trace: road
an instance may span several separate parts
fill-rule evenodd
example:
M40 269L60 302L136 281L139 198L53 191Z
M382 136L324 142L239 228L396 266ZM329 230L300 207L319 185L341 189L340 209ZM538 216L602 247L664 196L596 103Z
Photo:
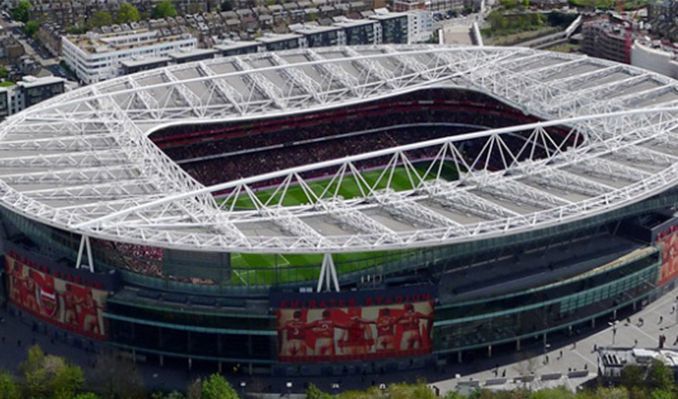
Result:
M47 68L59 64L58 58L53 57L40 45L33 39L27 37L22 31L20 24L14 22L1 15L0 16L0 25L4 28L6 32L10 32L21 44L24 47L25 53L38 62L42 67Z

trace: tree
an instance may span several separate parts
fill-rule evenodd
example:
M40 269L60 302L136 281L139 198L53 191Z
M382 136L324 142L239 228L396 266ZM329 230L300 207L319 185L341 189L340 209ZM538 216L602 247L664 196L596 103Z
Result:
M28 397L43 397L48 395L48 385L46 373L44 365L45 354L37 344L29 348L27 358L24 362L20 364L19 369L24 379L24 385L26 393Z
M574 399L575 395L563 387L558 388L545 389L533 392L529 396L530 399Z
M24 32L27 36L32 37L36 34L39 28L40 24L35 20L30 20L25 24L24 28Z
M621 377L622 385L628 388L644 386L644 371L641 367L634 365L630 365L623 368L621 373Z
M46 356L40 347L36 345L29 348L27 360L22 363L19 368L23 376L25 389L27 397L36 398L40 398L49 397L55 399L72 399L76 392L80 390L84 382L83 371L77 366L68 364L62 357L54 356Z
M86 393L81 393L72 398L74 399L100 399L100 397L94 393L88 392Z
M673 387L674 383L674 377L672 372L670 368L666 366L663 362L654 360L648 371L648 381L650 385L654 388L658 390L664 390L668 391Z
M181 393L177 391L173 391L167 394L164 394L160 392L155 392L151 395L151 399L185 399L186 397Z
M226 380L221 375L214 373L202 383L202 399L238 399L239 396Z
M673 399L676 397L672 391L671 390L663 389L659 389L661 390L656 390L652 391L651 395L651 399Z
M223 0L220 7L221 9L221 11L231 11L233 8L232 0Z
M176 17L177 13L176 9L173 4L170 0L162 0L157 4L153 10L152 17L156 18Z
M1 66L0 64L0 79L7 79L9 75L9 71L5 66Z
M32 7L31 3L27 0L20 0L16 7L12 9L11 16L15 21L19 21L24 23L28 22L30 15L30 11Z
M46 360L52 360L59 367L53 371L51 383L52 399L72 399L77 391L81 389L84 383L84 378L82 369L77 366L68 364L61 358L53 356L48 356Z
M191 3L187 5L187 10L189 14L195 14L200 13L202 12L202 8L200 4L196 3Z
M89 18L88 25L93 28L111 25L113 22L112 16L109 11L101 10L95 13Z
M309 399L331 399L332 397L331 395L321 390L315 385L311 383L306 390L306 398Z
M20 389L12 375L6 372L0 372L0 399L21 399Z
M116 15L115 22L119 24L125 23L136 22L140 20L140 13L138 9L130 3L125 2L120 5L118 11Z
M141 399L145 398L145 392L141 378L134 363L113 353L103 353L97 357L96 367L88 381L92 386L96 386L100 394L103 399Z
M187 399L201 399L202 395L202 391L201 380L197 379L190 384L187 389L187 396L186 394Z
M66 32L70 34L83 34L87 32L87 27L83 25L78 24L75 24L71 25L66 28Z

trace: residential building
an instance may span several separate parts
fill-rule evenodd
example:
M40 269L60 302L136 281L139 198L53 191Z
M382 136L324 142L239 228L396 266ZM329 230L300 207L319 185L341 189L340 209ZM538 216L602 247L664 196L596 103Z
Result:
M127 60L121 61L122 69L122 74L125 75L134 73L146 70L154 69L160 67L167 66L171 59L168 57L145 57L141 58L135 58Z
M425 10L412 10L407 12L408 18L408 43L414 43L425 42L429 40L433 34L433 23L432 12Z
M255 41L225 41L221 43L214 46L213 48L217 50L221 56L232 56L252 53L256 53L258 50L259 43Z
M195 48L193 49L181 49L177 51L169 53L168 55L171 60L173 64L178 64L196 61L213 58L220 52L215 49L207 49Z
M85 35L67 35L62 37L62 45L64 60L82 82L87 84L113 78L124 74L122 61L145 57L164 57L175 51L197 49L197 39L188 33L181 33L175 34L167 30L150 30L142 29L129 31L104 34L90 32Z
M354 45L377 44L381 43L381 26L378 21L376 21L369 19L350 19L343 16L339 17L335 17L333 25L342 28L343 36L344 37L343 44L348 45Z
M633 37L630 29L625 22L618 22L611 19L597 19L585 22L582 26L582 52L588 55L611 60L628 64L631 62L631 47L633 43Z
M6 117L10 115L9 94L9 89L5 87L1 87L0 90L0 121L5 119Z
M375 9L375 15L370 16L371 19L379 21L381 28L381 43L407 44L410 40L408 36L409 18L407 13L402 13L390 12L385 9Z
M335 26L321 26L317 24L298 24L290 25L289 28L292 32L303 35L305 42L305 47L321 47L341 45L345 45L345 39L341 27Z
M13 86L0 88L0 120L8 116L19 112L54 96L64 93L65 89L65 79L51 76L47 77L37 78L33 76L24 76L22 80L18 82Z
M49 23L45 23L40 25L38 32L36 34L36 39L40 41L44 46L53 56L57 57L61 56L62 52L61 47L61 33L59 27Z
M449 10L459 10L464 8L464 6L470 1L460 0L393 0L392 5L393 12L402 12L414 10L426 10L432 12L445 12Z
M304 36L292 33L290 34L272 34L270 33L256 39L259 43L259 51L278 51L298 48L300 47L304 47Z
M392 7L393 11L398 12L402 12L414 10L427 10L427 3L431 3L424 0L393 0Z
M653 34L654 34L667 39L673 42L678 42L678 0L655 0L648 3L648 21L651 25Z

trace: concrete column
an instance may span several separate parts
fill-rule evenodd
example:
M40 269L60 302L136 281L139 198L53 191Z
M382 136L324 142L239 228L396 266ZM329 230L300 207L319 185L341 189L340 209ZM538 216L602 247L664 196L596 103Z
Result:
M492 345L489 345L488 348L488 358L491 358L492 356Z
M222 363L220 360L218 363L218 373L221 374L222 374Z
M188 360L188 370L191 371L192 369L192 358L189 357Z
M591 325L592 329L595 329L595 319L594 317L591 321Z
M159 358L159 363L160 367L164 367L164 355L160 355Z
M516 351L521 351L521 341L522 340L518 339L516 341Z
M462 351L459 351L458 354L458 363L462 363L463 362L462 355Z

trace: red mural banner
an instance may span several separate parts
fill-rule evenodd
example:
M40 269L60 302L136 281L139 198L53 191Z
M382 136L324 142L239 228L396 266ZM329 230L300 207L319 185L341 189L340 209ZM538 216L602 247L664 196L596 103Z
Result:
M421 355L430 353L432 346L431 334L433 321L433 304L429 301L376 306L332 308L295 308L277 309L277 325L279 344L279 357L280 361L297 362L343 360L376 359L388 357Z
M37 317L57 326L94 339L105 339L105 331L102 312L106 297L106 291L96 289L54 277L33 267L27 265L7 254L5 258L6 264L6 269L9 279L9 298L13 304Z
M657 236L657 243L662 255L662 264L660 269L658 285L663 285L677 277L678 277L678 226L674 226Z

